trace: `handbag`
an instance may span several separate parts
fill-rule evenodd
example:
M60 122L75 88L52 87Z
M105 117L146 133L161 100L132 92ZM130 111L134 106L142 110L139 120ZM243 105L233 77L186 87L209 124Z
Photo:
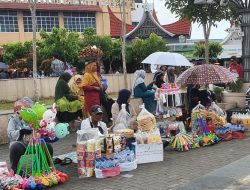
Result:
M106 93L103 91L102 87L100 90L100 101L102 105L103 103L106 104L104 103L108 101L107 98Z
M107 96L103 89L101 85L99 85L100 89L99 93L100 103L102 104L108 101L107 98ZM99 84L97 80L95 79L98 84Z

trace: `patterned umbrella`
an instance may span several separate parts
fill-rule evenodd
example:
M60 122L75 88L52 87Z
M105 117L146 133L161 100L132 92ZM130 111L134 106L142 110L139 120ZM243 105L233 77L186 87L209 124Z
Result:
M195 66L188 69L181 74L177 79L177 84L182 84L180 85L187 84L198 84L202 85L207 84L217 84L233 82L237 80L237 78L235 75L225 68L221 66L210 64L202 64L204 65Z

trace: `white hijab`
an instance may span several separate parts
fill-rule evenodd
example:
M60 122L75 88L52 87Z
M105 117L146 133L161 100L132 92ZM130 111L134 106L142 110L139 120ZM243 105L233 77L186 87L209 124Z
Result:
M134 79L132 91L132 95L134 95L134 91L135 87L142 83L144 83L145 76L146 72L143 70L137 70L134 74Z

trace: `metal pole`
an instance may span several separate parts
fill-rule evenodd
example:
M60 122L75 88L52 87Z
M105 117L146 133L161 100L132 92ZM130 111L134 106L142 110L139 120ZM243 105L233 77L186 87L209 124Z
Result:
M128 88L127 76L126 59L126 17L125 10L126 12L125 5L125 0L123 0L123 5L122 3L123 8L122 13L122 56L123 68L124 82L124 86L127 90Z
M30 8L32 19L32 26L33 36L32 40L33 58L33 72L34 88L34 100L37 101L39 100L38 88L37 73L37 62L36 45L36 0L29 0Z

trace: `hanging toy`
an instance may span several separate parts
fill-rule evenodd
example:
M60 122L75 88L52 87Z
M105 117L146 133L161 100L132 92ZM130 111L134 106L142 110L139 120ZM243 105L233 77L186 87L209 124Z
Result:
M37 102L32 106L32 110L37 114L38 121L39 120L43 119L43 115L44 113L47 109L44 105L40 104Z
M35 129L39 129L39 125L37 115L35 111L30 108L22 108L20 111L20 115L24 122L28 124Z
M178 133L177 135L173 137L172 142L172 144L171 142L173 148L178 150L179 151L188 151L192 146L194 144L192 136L191 136L187 134Z
M57 185L57 184L65 182L68 178L67 174L60 172L58 175L56 169L49 151L47 146L44 140L36 137L33 137L30 141L28 145L25 153L21 159L19 165L17 172L17 176L19 174L21 170L25 171L26 175L31 176L29 177L25 176L21 181L20 179L19 188L26 189L43 189L46 187ZM26 158L27 155L31 156L31 163L30 160Z
M66 137L69 133L68 129L69 125L68 123L60 123L55 126L55 131L56 137L60 139Z
M39 124L41 128L41 130L39 130L39 133L45 135L51 140L55 139L56 135L55 137L55 128L56 124L55 120L57 112L55 108L55 104L53 104L52 107L52 109L47 110L43 113L43 117ZM47 137L46 140L47 142Z

